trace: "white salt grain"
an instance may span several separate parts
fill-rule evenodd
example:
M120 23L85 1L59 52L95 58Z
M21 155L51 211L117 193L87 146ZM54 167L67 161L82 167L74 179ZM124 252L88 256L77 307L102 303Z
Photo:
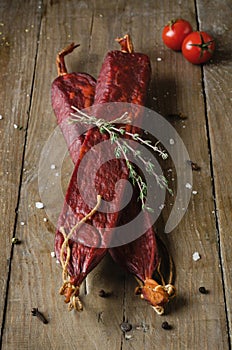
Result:
M44 204L41 202L37 202L35 203L36 207L36 208L40 209L44 208Z
M21 226L24 226L25 224L26 223L22 221L21 223L20 221Z
M194 252L192 256L193 260L196 261L197 261L201 258L199 253L198 252Z
M192 189L192 185L190 183L186 183L185 187L189 189Z
M60 264L60 261L58 260L55 261L57 262L55 263Z
M2 114L1 116L0 114L0 120L4 119L3 118Z
M52 171L53 170L56 168L55 164L52 164L51 167Z
M55 258L56 254L55 256L55 252L52 252L50 253L52 258Z
M161 57L157 57L157 61L159 62L163 60L162 59Z
M175 141L172 139L169 140L170 145L174 145Z
M13 125L16 130L18 127L18 126L19 125L15 124Z
M125 334L125 338L126 340L130 340L132 337L132 335Z
M46 222L49 220L47 218L43 218L43 221Z
M192 194L196 195L198 192L196 191L192 191Z

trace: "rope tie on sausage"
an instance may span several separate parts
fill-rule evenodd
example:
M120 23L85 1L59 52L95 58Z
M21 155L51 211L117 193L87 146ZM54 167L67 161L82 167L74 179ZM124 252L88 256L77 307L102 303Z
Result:
M161 260L159 263L157 268L157 272L159 275L161 280L161 284L150 278L146 278L143 284L140 282L140 287L137 287L136 294L140 294L140 298L147 300L151 305L158 315L163 315L164 311L164 305L169 302L169 300L175 297L176 293L176 289L173 284L173 262L171 256L169 255L170 272L169 275L168 283L166 283L162 274L160 270Z
M71 250L69 244L69 240L74 232L76 230L94 214L98 209L100 205L101 201L101 195L97 195L97 202L94 208L74 226L72 228L68 234L65 233L64 227L60 227L59 230L63 236L64 240L61 247L60 254L60 260L62 267L63 271L62 272L63 284L59 292L62 296L67 290L65 302L69 302L69 310L75 309L79 311L83 309L82 303L77 295L79 292L79 286L75 286L70 283L68 272L67 268L70 261L71 254ZM65 248L66 250L66 260L64 257Z
M141 298L146 300L151 304L152 308L156 311L158 315L162 315L164 312L164 305L169 302L169 300L175 296L175 288L174 286L170 284L162 285L158 284L155 280L147 278L144 282L144 285L141 287L139 287L139 293Z
M106 121L105 119L97 118L97 117L93 115L89 115L81 110L74 106L70 107L77 113L71 113L70 123L79 121L80 122L84 122L87 124L92 124L96 125L99 129L103 126L113 126L113 125L118 123L118 124L122 123L127 124L131 124L132 121L129 112L125 112L119 117L112 120Z

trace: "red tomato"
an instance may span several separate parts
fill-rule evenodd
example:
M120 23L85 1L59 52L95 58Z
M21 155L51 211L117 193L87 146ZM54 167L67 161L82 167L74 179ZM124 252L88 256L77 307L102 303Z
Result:
M182 43L185 38L188 34L192 32L192 28L189 22L183 19L177 19L175 20L171 20L164 28L162 34L162 38L164 43L167 47L173 49L171 50L180 51L181 49Z
M182 44L182 52L185 58L190 62L194 64L199 64L207 62L212 56L215 49L215 42L213 38L208 34L205 32L201 31L197 31L189 34L184 40Z

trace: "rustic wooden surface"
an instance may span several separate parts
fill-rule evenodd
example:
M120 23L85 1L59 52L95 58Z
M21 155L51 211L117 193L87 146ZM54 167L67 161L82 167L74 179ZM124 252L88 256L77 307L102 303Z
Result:
M230 160L232 129L231 124L231 20L232 10L230 0L217 0L209 4L207 0L185 1L178 0L150 1L61 1L57 0L31 1L2 0L0 4L0 114L4 117L0 121L0 158L1 162L0 233L1 256L0 295L1 349L112 349L231 349L231 313L232 307L231 254L232 240L230 232L232 215L231 186L231 164ZM56 126L56 121L50 104L50 85L56 75L55 58L58 51L71 41L79 42L81 47L67 59L69 69L75 71L85 71L97 77L104 56L108 50L117 48L114 38L128 32L132 35L136 50L148 54L151 60L153 75L148 106L163 115L181 112L189 117L185 120L177 120L172 122L187 147L191 159L201 165L201 171L193 173L193 189L198 193L192 196L187 212L181 222L165 239L175 261L177 296L167 307L165 316L160 317L155 314L151 307L134 295L135 280L126 274L107 257L100 264L88 277L81 292L85 310L80 314L73 312L69 313L58 292L61 282L61 272L50 253L53 249L54 226L49 220L45 223L46 211L35 209L35 202L40 200L38 185L39 158L44 145ZM161 40L161 29L168 20L180 16L189 20L195 29L199 28L210 32L216 39L217 49L213 60L202 68L188 63L181 55L165 48ZM31 307L38 307L50 322L46 326L31 316ZM130 332L131 339L126 339L119 326L123 319L138 327ZM160 235L172 203L167 203L162 217L157 224ZM98 298L98 291L103 288L114 293L107 299ZM161 323L165 320L173 326L169 331L162 330ZM204 286L210 291L206 296L198 292L199 286ZM196 250L202 258L195 263L191 257ZM14 236L23 242L19 245L10 245Z

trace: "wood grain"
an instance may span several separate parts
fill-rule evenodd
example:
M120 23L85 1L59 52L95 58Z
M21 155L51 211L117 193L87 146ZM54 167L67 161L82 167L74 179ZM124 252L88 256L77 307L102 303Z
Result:
M215 214L218 227L218 239L222 264L221 266L224 278L224 289L226 300L227 313L230 325L230 343L231 341L231 327L232 321L231 317L232 299L230 291L232 287L231 272L231 250L232 244L230 224L232 219L231 203L231 193L232 189L230 180L231 174L231 169L229 155L231 151L231 147L232 125L230 116L230 112L232 104L231 83L232 76L231 67L231 56L232 52L230 43L231 39L230 31L232 27L230 19L232 11L230 1L216 1L209 9L204 2L197 1L198 7L200 29L204 29L213 35L216 41L217 50L211 64L204 66L204 80L209 138L211 150L211 156L213 176L213 193L215 204ZM204 18L207 11L207 20Z
M16 1L12 7L9 2L2 0L0 6L0 113L2 118L0 121L0 179L1 183L0 192L0 234L1 256L0 287L1 294L0 303L0 321L2 326L4 314L4 305L6 301L6 296L8 284L8 278L13 250L11 244L12 236L17 235L20 239L20 235L16 229L15 224L17 219L21 221L25 220L24 214L19 211L18 204L18 197L20 190L20 181L22 169L22 164L28 119L28 111L30 110L31 92L33 85L33 78L37 45L37 38L39 29L41 12L34 4L25 2L22 6ZM27 11L32 15L28 19Z
M14 0L11 7L6 0L0 6L5 26L0 27L0 33L6 28L8 47L5 40L0 47L1 59L0 71L5 80L1 79L0 112L4 118L0 123L1 139L0 149L2 189L11 189L1 197L1 217L0 238L3 252L1 276L1 289L4 297L0 301L1 311L4 307L7 277L9 286L5 315L2 343L2 349L70 349L83 348L87 350L152 349L229 349L227 315L231 324L230 234L231 205L229 176L230 166L226 149L230 148L230 96L228 90L231 78L230 53L228 49L230 21L224 15L231 9L227 0L216 1L210 11L203 0L185 2L176 0L152 1L73 1L46 0L42 3L28 0L21 8ZM35 202L41 200L41 188L37 185L41 175L41 164L46 165L48 176L61 190L62 184L61 177L65 177L72 168L72 163L56 164L52 156L41 163L41 152L56 128L56 121L51 107L50 94L51 81L56 77L55 57L58 51L72 41L82 44L66 59L69 71L85 71L97 77L106 51L119 48L114 38L128 32L132 35L136 50L148 54L151 60L153 73L147 106L165 116L181 112L187 116L186 120L176 120L170 121L186 145L190 158L201 166L201 171L193 173L193 190L198 191L192 197L188 208L180 224L169 234L164 234L163 229L172 208L173 199L169 198L162 216L156 224L158 233L166 242L175 261L177 296L167 307L165 317L158 317L151 307L134 294L136 283L133 277L126 274L107 256L87 278L82 287L81 296L84 306L83 313L69 312L58 291L62 281L60 268L50 256L53 246L56 218L62 205L62 200L40 210L35 207ZM196 30L198 23L217 37L218 52L212 64L202 67L190 65L181 55L165 48L161 40L161 31L164 24L180 14L191 22ZM22 244L14 247L14 253L11 258L11 272L6 265L11 253L11 238L14 233L14 226ZM50 322L46 326L31 315L31 307L38 307ZM169 182L173 179L175 159L164 165ZM134 328L126 335L121 332L120 325L124 320L130 322ZM27 128L26 148L24 131L12 128L14 122ZM162 330L162 321L167 321L173 326L170 331ZM101 289L111 293L109 298L101 298L98 294ZM204 285L209 291L207 295L200 294L197 289ZM191 257L196 250L202 258L196 262ZM14 214L19 193L18 217ZM18 41L23 28L30 29ZM53 162L57 166L54 171L49 167ZM14 18L16 23L14 27L8 18ZM218 14L215 25L214 13ZM25 153L24 164L22 160L24 149ZM54 190L48 187L48 194ZM54 217L47 216L54 211ZM7 236L2 232L10 232Z

